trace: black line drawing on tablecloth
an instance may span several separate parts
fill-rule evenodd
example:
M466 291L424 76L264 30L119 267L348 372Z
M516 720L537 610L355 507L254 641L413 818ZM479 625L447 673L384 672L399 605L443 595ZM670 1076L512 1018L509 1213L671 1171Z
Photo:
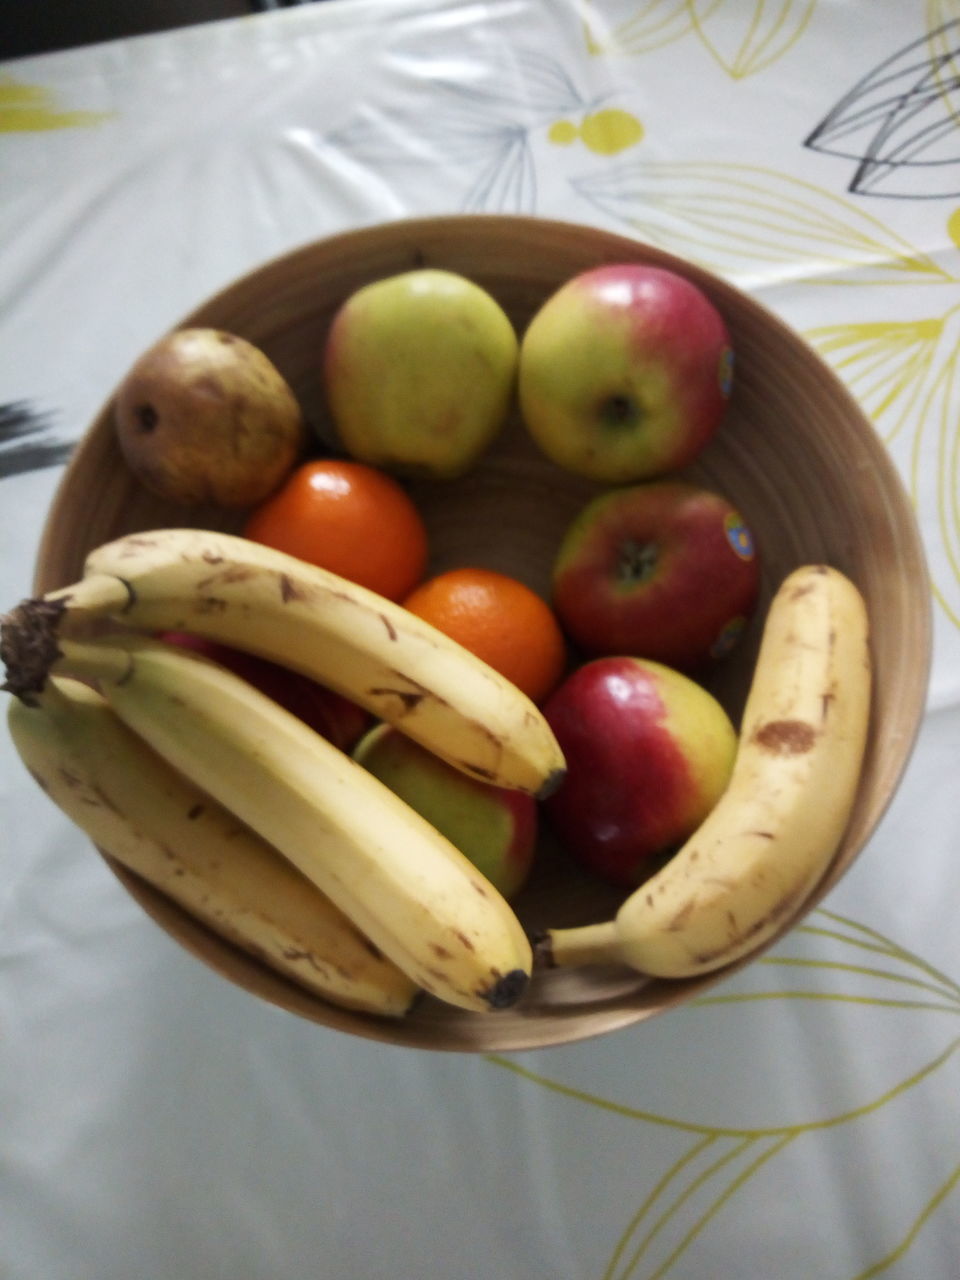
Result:
M0 478L59 465L65 462L73 449L73 443L55 439L50 433L52 415L33 406L27 400L0 404Z
M922 199L950 198L960 194L960 17L943 24L881 63L847 92L804 140L805 147L857 162L847 189L856 195Z

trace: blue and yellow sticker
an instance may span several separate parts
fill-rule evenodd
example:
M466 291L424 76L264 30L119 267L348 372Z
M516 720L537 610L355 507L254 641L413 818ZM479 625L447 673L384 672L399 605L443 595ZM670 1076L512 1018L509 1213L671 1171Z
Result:
M746 561L753 560L755 553L755 548L752 534L740 515L736 513L729 513L724 520L724 530L728 541L735 554L741 559Z
M725 657L735 646L739 640L747 624L747 618L738 615L725 624L711 646L709 651L711 658L718 660Z

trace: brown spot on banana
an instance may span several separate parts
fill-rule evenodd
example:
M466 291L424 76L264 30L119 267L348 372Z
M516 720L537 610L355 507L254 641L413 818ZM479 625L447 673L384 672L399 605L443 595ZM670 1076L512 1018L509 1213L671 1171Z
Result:
M728 945L708 951L702 951L692 955L693 961L700 966L719 967L718 962L729 956L731 961L744 954L747 944L758 935L765 935L773 930L776 926L793 908L804 895L793 889L783 896L768 912L745 928L739 928L731 935Z
M816 740L817 730L805 721L789 719L768 722L754 732L751 741L761 748L775 755L794 755L803 754L811 750Z
M381 613L378 615L385 626L389 639L393 642L397 641L398 637L398 634L390 619L385 614Z
M390 697L396 698L401 704L403 708L403 715L414 711L428 696L427 692L384 687L375 687L367 690L367 697L379 699Z
M124 816L122 810L116 805L105 791L97 785L91 786L91 792L102 806L111 812L119 816Z
M677 932L682 931L694 908L695 904L695 898L691 897L684 904L673 916L665 927L667 932Z
M439 959L452 959L452 953L446 948L436 943L431 943L430 948Z
M495 783L497 779L495 771L483 767L469 761L460 760L458 765L462 770L488 783Z
M200 616L217 612L222 613L226 611L229 607L227 601L219 597L211 595L199 597L195 604L194 610L196 614Z
M247 581L256 576L259 571L244 565L230 565L225 569L195 583L195 588L198 592L205 591L220 584L230 584Z
M306 599L307 595L289 575L281 573L278 578L281 600L285 604L298 600Z
M471 952L475 952L475 946L469 937L461 931L455 931L455 935L465 949Z

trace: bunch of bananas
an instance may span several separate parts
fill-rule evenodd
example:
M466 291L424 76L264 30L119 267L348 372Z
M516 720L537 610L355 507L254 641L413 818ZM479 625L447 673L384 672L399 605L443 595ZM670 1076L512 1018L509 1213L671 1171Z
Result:
M15 744L38 781L101 848L277 967L336 1002L378 1013L403 1013L419 989L466 1010L506 1009L523 995L533 966L530 942L510 905L455 847L367 771L253 686L200 654L152 638L160 630L190 631L279 662L335 689L475 778L538 795L559 784L565 764L551 731L533 703L485 664L398 605L328 572L243 538L204 530L170 529L126 536L93 551L77 584L20 605L5 619L2 644L12 701L9 722ZM294 870L308 882L294 912Z
M402 1017L422 990L462 1009L485 1012L512 1007L527 990L535 949L510 905L452 844L369 773L251 685L198 653L152 638L161 631L188 631L283 664L340 692L474 778L542 797L562 782L565 764L555 739L537 706L490 668L410 612L338 576L246 539L202 529L164 529L125 536L90 553L79 582L20 605L4 618L0 645L10 693L9 725L16 747L41 786L104 852L146 879L219 932L333 1003L381 1015ZM867 610L854 584L835 569L811 564L789 574L771 602L743 719L737 760L727 793L682 850L626 900L613 922L545 932L535 947L544 964L624 963L652 976L685 977L720 968L763 944L817 885L843 836L856 795L870 715L871 679Z

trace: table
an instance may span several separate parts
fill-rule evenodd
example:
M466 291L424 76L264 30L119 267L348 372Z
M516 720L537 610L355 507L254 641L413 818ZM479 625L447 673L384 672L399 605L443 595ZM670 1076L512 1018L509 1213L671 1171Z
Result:
M0 65L0 587L9 605L28 593L41 525L71 447L138 352L211 292L264 259L328 232L409 215L506 210L567 218L631 234L696 260L746 288L806 336L849 383L875 421L915 501L935 590L935 650L927 713L903 784L867 851L821 907L767 956L685 1008L596 1041L509 1056L461 1056L391 1048L329 1032L250 998L180 950L134 903L85 841L38 793L4 735L0 745L4 829L0 874L0 1270L10 1280L152 1280L290 1276L709 1280L728 1275L840 1280L955 1278L960 1234L960 945L954 919L960 891L955 777L960 725L960 89L960 14L950 0L778 0L335 0Z

